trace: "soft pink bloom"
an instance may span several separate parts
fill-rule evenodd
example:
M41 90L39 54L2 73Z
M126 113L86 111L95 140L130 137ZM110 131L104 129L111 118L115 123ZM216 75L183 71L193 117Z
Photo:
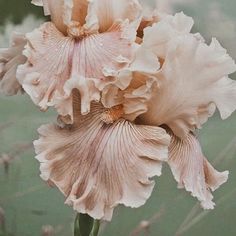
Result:
M33 4L44 7L45 14L51 16L51 22L44 23L41 27L26 35L27 44L24 51L25 64L18 67L17 77L24 90L29 94L34 103L44 110L51 106L55 107L59 115L59 124L42 126L39 130L40 139L35 141L36 157L40 162L41 178L57 186L66 198L66 203L72 205L76 211L88 214L97 219L110 220L114 209L118 204L133 207L138 207L144 204L151 194L155 183L149 178L161 175L161 166L164 161L168 163L179 186L184 188L200 201L203 208L211 210L214 206L212 192L227 180L228 172L219 172L214 169L203 155L200 145L194 134L218 109L223 120L227 118L236 110L236 82L227 77L236 70L236 64L215 38L208 46L201 35L192 33L193 19L180 13L173 16L157 11L143 10L137 0L67 0L33 0ZM10 61L16 54L5 60ZM10 70L17 69L5 67Z
M201 149L197 140L191 133L200 128L215 112L217 107L220 112L222 119L228 118L236 109L236 82L228 78L229 74L233 73L236 69L235 63L216 39L212 39L210 46L206 44L200 34L194 34L190 33L193 24L193 20L182 13L172 16L164 16L150 26L144 29L144 34L140 50L149 50L159 58L161 65L159 72L153 74L141 75L137 72L133 73L133 82L126 89L122 90L118 89L116 85L108 87L103 91L103 97L106 101L105 105L109 106L122 104L124 113L123 117L131 120L136 118L133 113L138 107L140 112L137 121L141 124L156 126L167 125L173 135L173 138L180 141L173 141L170 148L169 164L177 181L184 187L200 200L204 208L213 208L212 196L209 189L216 190L211 185L217 183L217 187L227 181L227 172L219 173L214 170L203 156ZM205 175L214 176L215 183L207 183L209 178ZM142 89L136 89L137 83L143 84ZM145 57L144 53L141 54Z

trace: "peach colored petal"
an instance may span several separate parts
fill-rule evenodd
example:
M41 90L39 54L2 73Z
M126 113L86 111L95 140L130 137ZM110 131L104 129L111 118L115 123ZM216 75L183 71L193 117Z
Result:
M43 126L39 129L40 139L34 142L38 160L41 162L41 177L46 181L53 182L61 191L66 197L66 203L73 206L75 210L81 213L85 213L96 219L111 220L114 208L119 204L123 204L130 207L138 207L144 204L150 196L154 186L154 182L149 179L152 177L161 174L161 161L167 160L169 137L163 128L135 125L124 120L120 120L111 125L107 125L101 121L102 114L105 110L98 104L94 104L91 113L85 116L80 115L81 111L77 111L75 116L77 119L74 125L63 128L61 128L56 125L49 125Z
M137 33L137 37L141 38L142 39L144 35L144 29L151 26L155 23L157 23L160 19L158 14L157 11L147 7L144 7L143 12L142 19L138 28Z
M136 45L136 48L133 61L130 63L129 67L124 69L116 76L116 80L112 83L104 88L102 92L102 103L106 108L110 108L117 105L122 105L124 109L124 113L122 117L131 121L133 121L140 115L148 111L148 101L152 98L153 90L157 87L158 81L154 74L160 70L160 63L156 55L151 52L153 51L146 49L139 45Z
M92 0L89 7L87 21L88 26L91 27L91 25L97 24L99 29L99 32L104 32L108 30L113 24L120 20L120 21L129 20L129 22L135 29L136 30L137 29L141 19L141 10L142 10L141 6L137 0L118 0L120 1L114 0Z
M32 0L31 3L37 6L42 6L44 9L44 13L47 17L49 14L53 23L54 23L58 30L65 34L67 33L67 24L71 19L70 9L72 8L73 4L73 0ZM69 17L69 21L68 19Z
M87 0L73 0L73 6L71 10L72 11L71 20L79 22L82 26L85 24L86 24L86 17L88 13L88 9L89 1Z
M20 64L24 64L26 61L26 57L22 54L24 47L26 43L26 40L24 35L14 33L12 37L12 40L10 48L4 49L0 49L0 90L3 94L8 95L14 95L18 93L23 91L21 86L17 80L16 77L16 72L17 68Z
M227 118L236 108L235 97L236 99L236 82L224 77L236 70L236 66L233 60L214 38L209 46L199 40L193 35L190 34L185 36L181 36L177 38L170 43L165 61L161 70L157 75L159 83L159 89L153 93L152 99L150 100L148 112L142 116L142 120L145 124L158 126L164 124L168 125L177 136L183 137L191 131L193 131L197 128L201 128L201 125L206 122L208 118L214 114L216 105L218 107L223 119Z
M197 197L201 204L203 208L208 209L213 209L215 204L216 203L212 202L213 197L210 190L214 191L221 185L227 181L228 177L228 171L223 172L219 172L214 169L206 159L203 154L199 143L197 139L190 133L183 141L172 135L171 143L169 149L169 153L170 157L168 162L171 168L173 174L175 178L178 183L180 188L184 187L187 191L191 192L192 196Z
M192 18L187 16L182 13L177 13L176 15L172 16L173 15L168 15L164 17L158 22L154 24L150 27L145 28L144 31L143 46L144 48L148 48L154 52L157 56L161 58L165 58L166 54L166 49L167 51L169 41L170 41L181 35L183 35L187 34L191 31L193 24L193 20Z
M106 84L111 82L114 78L106 71L112 71L115 75L120 70L126 66L131 59L133 52L132 43L121 35L126 25L115 25L107 32L100 34L91 35L80 40L65 36L60 32L56 28L52 23L45 23L38 29L26 36L29 41L25 53L29 61L18 69L18 74L19 80L27 93L31 96L32 100L44 110L51 106L60 106L60 101L62 102L70 96L72 90L75 88L80 91L82 101L82 113L89 113L91 101L100 99L100 94L99 90L103 88ZM126 62L120 62L118 58L121 57L126 58ZM71 106L67 108L71 111Z
M156 78L152 77L151 75L147 75L136 72L131 72L126 71L126 73L120 74L119 76L118 82L108 86L103 90L102 95L102 100L103 105L107 108L111 108L117 105L122 105L124 114L123 113L122 117L130 121L134 121L137 117L144 113L148 111L148 104L152 96L153 91L157 88L157 82ZM119 82L123 79L123 81L126 77L126 81L130 81L129 85L123 89ZM119 78L123 76L124 78Z
M51 15L52 21L61 32L66 34L69 28L77 25L85 30L90 33L98 32L104 32L110 29L113 25L119 21L123 21L128 20L132 27L129 29L131 30L133 26L136 30L138 26L141 18L141 7L137 0L132 0L128 1L124 0L117 1L113 0L72 0L45 0L39 1L35 0L32 4L39 5L44 5L44 10L46 15Z

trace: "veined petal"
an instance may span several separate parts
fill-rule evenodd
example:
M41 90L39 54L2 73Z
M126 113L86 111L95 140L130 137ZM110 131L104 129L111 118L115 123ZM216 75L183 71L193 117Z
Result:
M16 72L17 68L20 64L24 64L26 61L26 57L22 54L24 47L26 44L26 40L24 35L18 34L13 34L10 48L6 49L0 49L0 92L1 92L6 95L14 95L18 93L19 91L23 91L21 86L17 80L16 77Z
M85 116L80 115L81 111L76 112L76 121L74 125L62 129L56 125L49 125L43 126L39 129L40 139L34 142L38 160L41 162L41 177L46 181L53 182L61 191L66 197L66 203L73 206L75 210L81 213L87 214L96 219L111 220L113 209L119 204L123 204L130 207L138 207L144 204L149 197L154 187L154 182L149 179L152 177L161 174L161 161L167 160L169 139L169 135L162 128L136 125L124 120L120 120L110 126L101 121L102 114L105 110L98 104L94 104L92 108L92 112Z
M99 32L104 32L108 30L112 25L118 21L123 21L128 20L129 22L135 30L137 29L141 20L141 10L142 10L141 6L138 1L139 0L118 0L120 1L114 0L91 0L88 12L87 20L87 24L91 26L92 24L96 24L97 23L99 30Z
M215 204L216 203L212 202L213 197L210 190L214 191L221 185L227 181L228 177L228 171L222 172L216 171L206 159L203 154L199 143L197 139L190 133L183 141L175 136L172 136L171 143L169 149L169 160L168 162L171 168L173 174L175 178L178 183L180 188L184 187L187 191L191 192L192 196L197 197L201 204L203 208L208 209L213 209Z
M80 40L65 36L60 32L56 28L52 23L45 23L40 28L29 34L26 35L29 42L25 51L28 61L25 65L21 66L18 71L18 78L27 93L31 96L32 100L44 110L51 106L60 106L60 101L63 102L63 99L68 99L73 89L76 88L81 92L82 113L89 113L91 101L100 99L99 90L103 88L106 84L111 82L113 79L106 71L111 71L115 74L121 69L127 66L132 57L132 45L129 40L123 38L122 33L125 25L114 25L107 33L91 35ZM126 59L126 63L118 61L120 56ZM71 106L67 108L71 111Z
M159 22L155 23L151 26L144 29L144 35L142 47L150 49L157 56L161 58L165 58L168 45L169 41L170 41L181 35L189 34L191 30L194 22L192 18L185 15L181 12L182 13L178 13L173 16L172 15L168 15L162 18Z
M233 60L214 38L209 46L199 40L193 35L185 36L181 36L174 40L169 44L169 48L162 69L157 75L159 82L159 89L153 93L153 97L150 101L148 112L143 115L142 119L145 124L158 125L164 124L168 125L177 136L183 137L191 131L193 131L197 128L201 128L201 125L207 121L207 119L213 115L217 106L221 113L223 118L227 118L236 108L235 102L233 102L235 98L236 82L232 80L226 79L227 75L235 71L236 66Z

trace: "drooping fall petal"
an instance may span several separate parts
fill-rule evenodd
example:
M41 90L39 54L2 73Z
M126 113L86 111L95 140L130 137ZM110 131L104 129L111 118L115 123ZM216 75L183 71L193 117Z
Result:
M41 177L46 181L53 182L62 192L66 197L66 203L73 206L74 209L81 213L85 213L96 219L111 220L113 209L119 204L123 204L130 207L138 207L144 204L151 194L154 184L150 177L161 174L161 161L166 161L168 152L169 136L162 128L136 125L124 120L120 120L110 125L108 125L101 121L102 115L105 110L98 104L94 104L91 113L85 116L81 116L81 111L77 111L75 116L76 120L74 125L61 128L56 125L49 125L43 126L39 129L40 139L34 143L38 156L36 157L41 163Z
M17 68L20 64L24 64L26 61L26 57L22 54L24 47L26 44L26 40L24 35L18 34L13 34L11 43L10 48L4 49L0 49L0 92L6 95L14 95L18 93L18 92L23 90L16 78L16 72Z
M100 96L99 92L105 85L113 80L112 73L116 74L118 71L127 66L128 61L132 59L133 49L131 41L126 38L124 38L122 34L126 24L121 24L113 25L106 33L91 35L81 39L77 39L69 37L65 37L52 23L45 23L38 29L27 35L28 43L25 52L24 52L28 59L27 63L19 68L18 73L19 80L27 93L31 96L32 100L43 109L47 109L48 106L60 106L70 95L72 90L75 88L79 89L81 96L82 113L87 113L90 109L90 102L94 100L99 100ZM71 106L69 106L68 113L70 116ZM120 57L127 60L120 61Z
M201 128L201 125L206 122L209 117L213 115L217 106L223 119L231 115L236 109L236 82L227 78L227 75L235 71L236 66L233 60L214 38L209 46L199 40L193 35L188 35L178 37L170 43L165 61L161 70L157 75L159 82L159 89L154 93L149 105L149 111L142 116L142 121L146 124L159 125L164 124L168 125L177 136L182 137L188 134L190 130L193 131L197 128Z
M201 149L200 145L197 139L190 133L186 138L187 139L182 140L175 136L172 136L170 145L169 150L169 160L168 162L171 168L173 174L180 188L184 188L188 191L201 202L202 207L206 209L213 209L215 204L212 200L213 198L211 191L215 191L218 187L227 181L228 177L228 171L223 172L219 172L214 169L204 156Z

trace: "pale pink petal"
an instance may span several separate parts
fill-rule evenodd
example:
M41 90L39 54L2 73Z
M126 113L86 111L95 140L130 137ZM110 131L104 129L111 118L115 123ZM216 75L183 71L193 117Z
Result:
M148 48L154 52L158 57L163 58L166 56L166 52L168 47L168 43L173 39L174 39L180 35L184 35L189 33L191 31L193 24L193 20L192 18L187 16L182 13L177 13L176 15L172 16L173 15L168 15L164 17L158 22L154 24L150 27L147 27L144 31L144 35L143 42L142 46L145 48Z
M129 67L124 69L118 73L114 82L107 86L102 90L102 100L103 105L107 108L111 108L117 105L122 105L124 113L122 117L128 120L133 121L140 115L148 111L148 104L151 98L152 98L153 92L158 85L158 79L154 76L160 69L160 63L156 55L152 51L141 46L137 45L135 51L133 60L130 64Z
M197 128L201 128L201 125L207 121L207 119L213 115L217 106L220 111L223 118L227 118L236 108L235 100L236 82L225 77L236 70L236 66L233 60L214 38L209 46L199 40L193 35L189 34L188 36L181 36L177 38L170 43L165 61L161 70L157 75L159 83L159 89L153 93L152 99L150 100L148 112L142 116L142 120L145 124L158 125L167 124L178 137L183 137L191 131L193 131Z
M4 49L0 49L0 92L6 95L14 95L18 93L23 91L21 86L17 80L16 77L16 72L17 68L20 64L24 64L26 61L26 57L22 54L24 47L26 44L26 40L24 35L18 34L13 34L12 41L10 47L11 48Z
M28 43L25 53L28 59L27 63L19 68L18 73L19 80L27 93L31 96L32 100L44 110L51 106L60 106L60 102L70 97L71 91L75 88L80 91L82 101L82 112L85 113L89 112L90 106L90 102L94 100L99 100L100 96L100 90L108 83L115 79L106 71L112 71L114 75L127 65L131 59L133 54L133 48L131 42L122 36L122 32L126 25L121 24L115 25L108 31L101 34L91 35L82 39L75 39L70 37L66 37L60 32L56 28L52 23L45 23L38 29L27 35ZM118 60L121 56L126 59L126 62ZM70 105L67 110L72 110Z
M104 88L102 92L102 97L101 101L106 108L111 108L118 105L122 105L123 109L123 113L122 117L130 121L134 121L137 117L144 113L148 112L148 105L152 96L153 92L158 88L158 82L156 78L150 74L147 74L139 72L134 72L126 70L119 74L117 78L117 82L114 83ZM122 83L120 82L125 80L128 81L128 84Z
M138 207L144 204L149 197L154 187L154 183L150 178L161 173L161 162L167 160L169 137L163 128L135 125L124 120L120 120L111 125L107 125L101 121L104 110L99 104L94 104L91 113L85 116L80 115L81 111L76 112L76 121L74 125L62 128L56 125L49 125L43 126L39 129L40 139L34 142L38 160L41 162L41 177L46 181L53 182L61 191L66 197L66 203L73 206L75 210L81 213L85 213L96 219L111 220L113 209L119 204L123 204L130 207Z
M139 0L118 0L120 1L114 0L94 0L90 2L90 4L88 12L87 23L88 27L90 27L95 24L97 24L99 29L99 32L104 32L108 30L114 23L117 23L117 21L121 21L128 20L131 25L135 28L135 31L138 27L141 19L141 10L142 10L141 6L138 1Z
M183 141L175 136L172 136L171 143L169 149L169 160L168 162L171 168L173 174L175 178L178 183L180 188L184 187L187 191L191 192L192 196L197 197L201 204L204 209L213 209L215 204L212 200L213 198L211 191L215 191L218 187L227 181L228 177L228 171L223 172L219 172L214 169L206 159L203 154L199 143L197 139L190 133Z
M137 29L141 18L141 7L137 0L132 0L128 1L124 0L117 1L113 0L95 0L91 1L83 0L44 0L40 1L32 1L36 5L42 5L43 3L45 14L51 15L52 21L56 26L62 33L67 34L68 30L70 31L76 29L75 25L84 30L88 33L100 32L104 32L108 30L115 24L120 21L128 20L131 26L129 30L133 28Z
M73 6L73 0L33 0L30 2L37 6L42 6L44 9L44 13L47 17L49 14L53 23L54 23L58 30L65 34L67 33L67 22L68 24L71 20L71 9Z

